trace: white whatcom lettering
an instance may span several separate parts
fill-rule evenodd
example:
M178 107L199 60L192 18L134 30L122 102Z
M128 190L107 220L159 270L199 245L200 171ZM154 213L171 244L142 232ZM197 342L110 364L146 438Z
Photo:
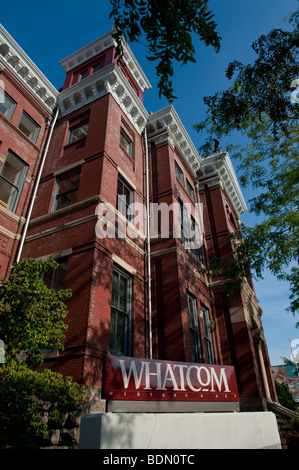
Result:
M162 390L166 390L166 386L165 388L166 383L170 381L171 382L173 386L173 390L179 390L178 386L177 385L173 370L172 369L171 364L167 364L166 372L164 378L163 384L162 386ZM169 377L168 375L169 373Z
M188 367L186 374L186 378L189 388L194 391L197 392L201 391L201 387L197 388L194 387L192 383L191 376L190 378L191 372L193 368L197 370L197 377L198 375L199 370L198 366L194 366L196 365Z
M161 365L163 364L155 362L156 370L155 372L150 372L150 362L142 362L143 365L144 363L145 371L145 379L146 377L145 383L146 385L144 389L147 390L151 390L152 388L150 385L150 378L152 377L156 377L157 382L157 386L156 389L162 389L161 384Z
M225 368L223 366L218 373L213 367L207 367L194 364L190 365L184 364L166 364L166 369L162 370L163 363L159 362L140 361L138 369L134 360L129 362L129 368L124 359L119 359L119 362L123 381L124 389L128 388L131 380L133 380L136 390L140 390L141 384L143 390L158 390L163 391L169 389L175 392L180 391L185 391L191 390L194 392L230 392ZM179 374L174 374L176 369Z
M180 380L181 388L178 390L183 391L187 390L186 389L185 386L184 369L188 369L188 365L180 364L175 364L174 367L174 369L177 368L179 369L180 375Z
M206 367L202 366L200 367L198 367L197 376L198 381L202 386L203 387L208 387L209 384L211 379L209 371ZM206 374L206 382L203 382L201 374L201 373L203 370ZM207 389L203 389L203 391L207 391Z
M220 376L219 381L215 370L215 369L212 368L211 371L211 381L212 385L211 387L211 391L215 391L214 386L214 380L216 383L219 391L221 391L222 385L222 381L224 382L225 390L223 391L228 392L230 392L230 389L229 389L226 375L225 370L224 368L221 368L220 372Z
M125 360L119 359L123 380L124 386L126 388L128 388L131 376L133 374L136 389L139 389L143 373L144 365L146 363L142 363L142 366L139 373L139 377L138 375L135 363L135 361L131 361L130 368L128 374L127 373L125 365Z

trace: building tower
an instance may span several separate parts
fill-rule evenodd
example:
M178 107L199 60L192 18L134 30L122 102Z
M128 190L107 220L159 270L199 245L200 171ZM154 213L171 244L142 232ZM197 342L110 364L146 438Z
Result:
M4 28L0 24L0 257L0 278L8 277L10 269L17 256L19 247L24 241L27 216L29 212L38 174L51 125L53 110L55 106L58 92L31 60Z
M111 33L107 33L60 62L66 73L65 81L57 100L59 115L52 135L29 226L22 256L38 258L54 256L60 267L44 278L53 288L71 288L73 296L68 300L67 332L64 352L49 352L45 365L90 386L101 388L103 364L108 353L143 358L152 354L154 358L180 361L234 365L236 372L242 407L254 409L263 407L264 398L277 401L260 318L261 314L251 280L244 279L231 302L227 300L223 279L209 279L204 270L214 258L224 259L233 250L229 236L237 228L239 215L247 209L228 155L218 152L202 160L172 105L149 115L143 104L143 93L151 86L128 45L124 43L124 60L122 64L116 63L115 44ZM146 214L151 214L150 246L145 228ZM190 243L191 233L203 235L198 245ZM149 207L147 207L147 182L149 186ZM137 209L132 213L132 202Z

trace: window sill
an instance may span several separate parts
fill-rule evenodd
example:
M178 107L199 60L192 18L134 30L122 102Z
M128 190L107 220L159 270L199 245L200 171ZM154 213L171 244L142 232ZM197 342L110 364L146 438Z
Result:
M80 201L65 207L46 214L31 220L29 224L30 227L34 227L34 226L60 216L76 210L80 209L85 206L88 206L93 204L97 204L100 200L100 196L94 196L94 197Z
M0 214L2 214L13 221L14 222L20 224L18 223L24 224L26 219L23 217L16 215L15 213L8 209L2 204L1 205L2 200L0 203Z
M66 150L71 149L75 147L77 148L81 148L85 146L86 142L86 136L83 137L67 144L63 147L63 151L68 151Z
M125 155L129 158L132 163L134 163L135 160L133 155L130 155L126 150L120 143L119 145L120 149L122 150Z

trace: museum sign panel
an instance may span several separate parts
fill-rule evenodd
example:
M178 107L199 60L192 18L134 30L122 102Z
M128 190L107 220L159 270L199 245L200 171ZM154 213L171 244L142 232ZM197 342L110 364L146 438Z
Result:
M109 410L114 411L121 408L125 411L141 410L146 411L222 411L237 411L238 407L239 397L235 373L233 366L191 363L172 361L114 356L108 355L106 361L104 384L104 398L110 403ZM146 402L149 404L138 405L132 402ZM168 403L168 406L161 406L162 402ZM111 403L118 400L118 405Z

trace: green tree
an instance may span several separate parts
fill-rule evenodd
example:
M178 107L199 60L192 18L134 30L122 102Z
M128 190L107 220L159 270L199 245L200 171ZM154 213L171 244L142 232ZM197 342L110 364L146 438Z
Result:
M297 412L298 410L298 404L293 397L289 390L289 387L285 384L280 383L276 381L275 382L275 386L279 403L283 406L293 411Z
M64 290L56 291L47 287L42 280L42 274L50 269L56 269L59 265L51 258L45 261L29 259L25 259L13 266L10 277L0 281L0 337L5 346L4 363L0 364L0 447L34 447L39 445L39 438L44 437L51 426L60 422L63 413L76 410L85 403L87 399L84 387L74 383L70 377L63 378L61 374L45 369L41 373L34 369L34 365L43 363L43 348L63 349L62 340L67 327L63 320L67 314L65 300L71 296L71 290ZM26 360L21 362L19 358L21 353L25 353Z
M254 197L249 201L250 211L259 217L253 227L242 226L242 232L245 241L247 257L243 260L249 263L256 276L261 278L264 270L269 269L278 279L288 281L290 285L290 310L294 315L299 306L299 274L298 263L299 215L298 209L299 199L298 119L299 105L296 99L291 100L291 92L299 75L298 56L298 11L290 16L289 30L275 29L266 35L262 35L252 46L257 56L253 64L245 65L235 61L227 65L226 76L233 82L229 88L204 99L207 106L207 119L193 127L203 133L205 142L199 150L205 157L213 151L212 144L213 140L225 140L239 139L244 145L227 145L227 149L239 166L241 184L245 187L251 185L254 191Z
M157 61L156 72L159 79L158 85L160 96L163 95L171 102L174 98L172 82L173 68L173 62L176 61L184 65L191 61L195 63L195 51L192 40L192 33L196 33L207 46L211 45L218 52L220 48L221 39L216 30L216 25L213 19L213 14L208 7L208 0L110 0L112 7L110 15L114 20L116 31L114 35L117 42L117 52L121 60L123 53L121 37L131 42L137 42L145 38L149 50L148 60Z

